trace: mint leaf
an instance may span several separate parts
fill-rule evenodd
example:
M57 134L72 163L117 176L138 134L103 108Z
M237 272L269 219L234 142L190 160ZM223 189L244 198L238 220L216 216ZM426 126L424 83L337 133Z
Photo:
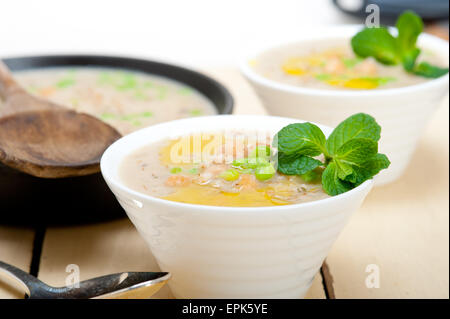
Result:
M279 152L288 155L294 154L310 156L315 156L319 155L325 151L325 144L326 138L320 128L313 124L309 123L299 123L295 124L291 124L283 128L278 132L274 142L278 148Z
M406 11L397 19L396 26L399 34L396 38L392 36L386 28L366 28L359 32L351 39L351 43L354 53L361 57L373 57L379 62L388 65L395 65L402 63L403 67L406 71L422 77L431 78L437 78L448 73L448 68L441 68L422 61L418 66L416 63L421 51L416 45L417 39L422 32L424 27L422 19L418 15L411 11Z
M345 180L354 184L356 188L359 185L365 181L372 178L376 175L383 169L388 169L390 162L386 155L382 154L377 154L360 165L354 166L353 169L353 173L347 176L346 176Z
M316 170L312 170L304 174L301 174L300 176L305 182L310 183L314 183L320 180L321 174Z
M412 71L414 74L422 76L428 78L437 78L442 76L448 73L450 69L446 68L442 68L435 66L432 65L426 62L421 62L420 64L416 65Z
M350 140L356 138L365 138L370 139L377 142L380 138L381 127L377 123L373 117L367 114L362 113L358 113L348 118L339 124L333 131L328 138L326 142L326 148L330 155L334 155L340 147Z
M420 55L421 51L421 50L417 48L403 53L402 60L403 66L405 70L409 72L413 70L418 56Z
M334 159L333 162L334 162L336 166L337 172L338 177L343 180L348 176L354 173L353 168L352 166L344 161L341 161L337 159Z
M338 195L347 191L353 188L353 185L349 182L341 180L338 176L338 171L335 163L331 162L324 171L322 175L322 182L323 188L327 194L333 196Z
M302 155L300 156L288 156L279 152L278 157L278 170L282 173L288 175L301 175L313 170L324 163L311 157Z
M385 154L378 154L378 141L380 137L381 128L369 114L357 113L340 123L326 141L321 130L316 126L310 123L292 124L285 127L276 134L274 140L274 145L278 144L278 172L288 175L299 175L307 182L319 179L321 174L322 186L325 192L332 196L343 193L355 187L379 173L380 170L385 169L391 164ZM312 157L321 154L325 156L324 163ZM285 153L286 149L289 153Z
M355 54L364 58L373 57L378 61L384 64L391 65L397 65L401 60L396 39L391 35L387 29L383 27L377 28L366 28L356 34L351 40L351 45Z
M404 51L413 50L416 46L416 42L420 34L423 30L424 25L420 17L412 11L409 10L402 13L397 20L396 27L398 31L398 35L397 39L399 47Z
M423 23L420 17L411 11L406 11L397 19L396 25L398 32L397 43L402 56L402 62L405 69L409 71L413 69L417 58L421 51L416 46L416 44L418 37L423 30Z
M350 140L340 147L337 151L335 155L335 160L337 159L351 165L359 164L363 163L377 154L378 150L378 143L373 140L365 138L355 138Z

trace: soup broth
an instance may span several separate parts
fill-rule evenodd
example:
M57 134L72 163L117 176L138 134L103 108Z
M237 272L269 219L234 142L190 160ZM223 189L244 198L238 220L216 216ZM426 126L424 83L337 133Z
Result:
M263 206L274 206L301 203L330 197L323 191L320 181L310 184L298 176L289 176L276 172L269 178L263 174L258 175L251 165L244 167L238 164L241 157L248 158L249 164L252 155L257 147L272 145L269 136L264 143L248 140L245 133L237 132L231 132L231 139L225 139L223 134L218 138L225 142L206 160L195 161L194 135L189 137L189 147L192 155L188 160L181 163L174 161L173 156L174 147L179 144L181 139L163 141L146 146L135 151L124 159L119 170L119 176L126 185L136 191L149 195L169 200L186 203L216 206L254 207ZM203 142L197 151L204 153L208 145L212 145L214 137ZM237 140L244 141L242 155L237 155ZM210 136L218 136L216 133Z
M161 122L188 117L217 114L213 104L205 97L194 89L186 85L164 77L137 72L115 69L78 67L76 68L55 68L16 72L15 77L19 83L32 94L49 100L75 110L93 115L112 125L122 134L126 134L138 129Z
M318 89L353 90L361 90L384 89L409 86L425 82L429 79L406 72L401 65L389 66L382 64L371 58L362 59L355 55L350 45L346 44L341 40L330 40L325 43L321 42L310 42L273 49L263 53L250 62L253 69L262 76L275 81L295 86ZM442 62L433 52L423 50L418 59L419 63L422 59L439 66L444 66Z

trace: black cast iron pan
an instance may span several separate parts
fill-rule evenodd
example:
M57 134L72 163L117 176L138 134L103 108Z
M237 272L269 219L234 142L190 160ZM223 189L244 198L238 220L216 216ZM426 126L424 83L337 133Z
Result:
M125 216L124 212L107 186L100 173L85 176L60 179L41 179L19 172L0 164L0 223L4 224L37 225L59 225L64 224L68 225L108 220ZM199 91L213 102L219 114L231 114L233 107L233 98L225 87L216 81L200 73L180 67L168 64L140 59L106 56L70 55L59 55L55 56L38 56L7 58L3 60L12 71L17 71L51 67L78 66L104 67L126 69L167 77L186 84Z

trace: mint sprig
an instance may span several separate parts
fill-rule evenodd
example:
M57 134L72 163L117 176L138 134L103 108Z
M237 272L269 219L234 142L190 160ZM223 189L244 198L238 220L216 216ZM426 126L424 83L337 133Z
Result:
M352 48L356 55L363 58L372 57L382 64L391 65L397 65L401 63L406 71L413 74L429 78L437 78L448 73L449 69L437 67L425 62L417 64L417 59L421 51L416 45L417 40L423 29L423 21L418 15L411 11L405 11L398 19L396 23L396 27L398 31L398 36L394 38L385 27L371 28L366 28L356 34L351 40Z
M274 146L277 147L278 172L288 175L298 175L309 179L313 176L317 176L317 172L322 171L322 182L323 188L327 194L334 196L345 192L372 178L382 170L387 168L391 164L384 154L378 154L378 142L380 138L381 128L372 116L362 113L358 113L341 122L333 131L327 139L319 127L311 123L297 123L286 126L277 133L274 140ZM323 154L324 162L314 158Z

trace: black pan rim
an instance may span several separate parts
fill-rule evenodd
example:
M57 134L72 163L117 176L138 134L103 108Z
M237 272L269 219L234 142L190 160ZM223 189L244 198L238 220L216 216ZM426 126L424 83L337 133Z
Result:
M207 97L211 101L218 111L218 115L223 114L232 114L234 107L234 98L228 89L221 83L215 79L203 73L187 67L158 60L130 57L117 55L89 54L41 54L37 55L27 55L7 56L0 59L14 71L20 71L37 69L42 68L72 66L86 66L115 68L129 70L166 77L177 81L192 87ZM150 68L155 67L186 75L186 77L191 77L204 83L209 83L210 87L214 89L220 94L223 101L222 111L212 98L205 93L203 89L194 85L182 77L169 75L168 72L158 72L147 70L143 66ZM16 68L15 64L25 65L26 67ZM69 63L66 61L80 61L76 63ZM94 61L89 63L81 61Z

